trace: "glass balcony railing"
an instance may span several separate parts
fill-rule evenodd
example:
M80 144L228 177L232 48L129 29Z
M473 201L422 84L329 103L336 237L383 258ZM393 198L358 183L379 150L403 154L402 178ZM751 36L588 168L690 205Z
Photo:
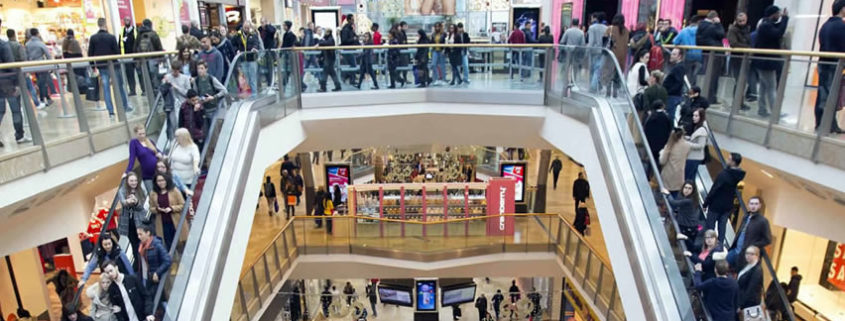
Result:
M245 264L242 270L232 310L231 319L236 321L252 319L270 297L278 294L272 291L284 281L282 276L287 273L298 256L312 254L354 254L421 261L426 262L479 255L507 253L551 252L556 254L570 270L572 278L568 278L570 294L589 301L598 308L592 314L597 314L608 320L624 320L624 314L611 267L568 222L560 216L552 214L506 214L514 219L515 233L509 236L488 236L486 228L489 220L499 220L499 216L452 219L434 222L421 222L350 216L294 216L261 252L256 261ZM315 227L315 221L321 221L322 228ZM328 223L333 226L331 233L327 232ZM559 299L560 292L551 294Z

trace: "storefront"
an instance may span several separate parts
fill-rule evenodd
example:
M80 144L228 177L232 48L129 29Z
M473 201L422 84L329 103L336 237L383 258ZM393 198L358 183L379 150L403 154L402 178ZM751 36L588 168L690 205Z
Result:
M10 1L2 1L0 8L0 17L3 21L3 34L5 38L5 30L9 28L16 30L18 40L23 41L25 29L38 28L45 43L58 43L60 48L61 39L65 37L66 31L70 29L74 30L77 39L81 40L86 39L95 33L98 29L96 23L98 18L106 16L106 7L104 2L97 0L53 0L43 1L21 0L14 0Z
M777 268L778 279L782 282L789 282L792 267L797 267L803 278L800 285L795 311L796 315L806 320L816 320L816 314L824 315L823 320L840 321L845 320L845 244L801 232L793 229L785 230L783 245L778 257Z

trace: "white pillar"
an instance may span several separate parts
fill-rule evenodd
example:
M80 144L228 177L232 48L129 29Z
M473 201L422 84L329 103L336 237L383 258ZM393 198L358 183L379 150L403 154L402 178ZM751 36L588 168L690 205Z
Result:
M73 259L76 272L83 272L85 268L85 262L84 253L81 247L81 241L80 243L78 232L68 236L67 239L68 241L70 254L71 254Z

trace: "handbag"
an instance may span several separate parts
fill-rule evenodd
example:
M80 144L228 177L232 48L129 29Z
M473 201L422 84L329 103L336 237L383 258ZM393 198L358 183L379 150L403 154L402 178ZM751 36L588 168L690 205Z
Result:
M636 110L638 111L642 111L646 109L645 102L645 97L642 90L634 95L633 99L632 99Z
M277 198L275 201L274 199L274 204L275 212L278 212L279 210L279 206Z
M749 307L742 310L742 321L765 321L766 319L761 306L759 305L755 306Z

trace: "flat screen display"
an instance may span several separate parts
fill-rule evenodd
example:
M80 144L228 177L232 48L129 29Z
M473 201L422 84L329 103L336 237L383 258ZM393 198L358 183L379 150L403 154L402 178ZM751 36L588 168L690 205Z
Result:
M511 178L516 180L516 184L514 192L515 194L514 202L524 202L524 195L525 173L526 163L517 163L513 164L501 164L501 176L507 178Z
M393 304L402 306L413 307L412 298L411 292L407 290L397 289L399 288L383 286L379 285L378 291L381 302L385 304Z
M466 303L472 302L475 300L476 284L467 284L465 285L459 285L446 288L442 288L442 306L449 306Z
M351 174L349 165L335 165L327 164L325 167L325 173L327 192L331 194L333 200L335 199L336 187L338 187L341 194L340 198L342 202L346 202L347 196L347 188L351 183ZM338 203L333 205L337 207Z
M416 299L417 305L416 307L417 311L436 311L436 303L437 293L436 280L417 280L416 283Z

